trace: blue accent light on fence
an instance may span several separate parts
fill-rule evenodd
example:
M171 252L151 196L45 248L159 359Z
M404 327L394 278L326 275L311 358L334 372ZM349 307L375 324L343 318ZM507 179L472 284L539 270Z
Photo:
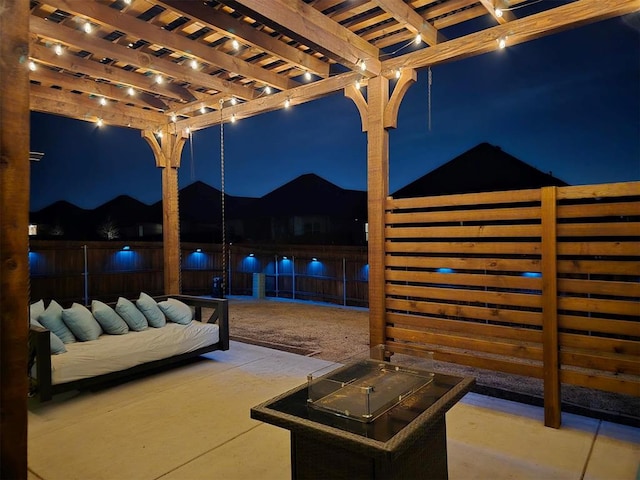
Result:
M322 276L324 273L324 267L323 263L318 260L316 259L318 258L313 258L311 262L308 265L307 269L307 273L310 275Z
M122 247L122 250L125 251L130 251L131 249L132 248L128 245L126 245Z
M185 268L192 269L207 269L208 254L203 253L201 249L196 249L195 251L187 255L185 259Z
M438 268L436 271L439 273L454 273L454 270L450 268Z
M538 278L542 277L542 274L539 272L524 272L522 275L522 276L532 278Z
M252 273L260 273L260 267L259 262L257 258L256 259L253 253L243 259L242 262L241 268L243 272Z
M369 279L369 264L365 264L360 270L360 280L364 281L368 281Z
M290 275L292 272L292 261L286 257L282 257L280 261L279 268L279 274L286 274Z
M128 249L124 249L119 251L114 254L114 260L113 264L116 271L131 270L135 270L141 268L138 264L139 255L135 252Z

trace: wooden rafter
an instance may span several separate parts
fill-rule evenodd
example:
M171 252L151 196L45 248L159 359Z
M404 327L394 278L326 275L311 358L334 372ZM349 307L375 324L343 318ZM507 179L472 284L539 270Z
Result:
M266 23L275 26L293 38L321 51L328 56L354 69L358 69L364 63L367 74L378 75L380 68L379 53L378 49L352 32L305 3L299 0L225 0L224 3Z
M402 0L374 0L378 5L392 16L401 24L405 24L406 28L411 31L414 35L420 35L422 39L429 45L435 45L444 40L444 36L422 17L409 5Z
M262 50L285 61L293 64L302 70L310 72L322 77L327 77L329 73L329 64L303 52L297 48L291 46L284 42L250 26L246 22L240 21L215 9L208 7L203 3L183 0L165 0L158 3L174 10L182 15L195 17L206 26L219 31L230 37Z

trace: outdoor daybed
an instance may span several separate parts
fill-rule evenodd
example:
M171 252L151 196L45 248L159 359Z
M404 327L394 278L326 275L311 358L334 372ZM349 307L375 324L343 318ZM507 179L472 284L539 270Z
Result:
M121 299L110 305L94 301L90 309L78 304L64 310L53 300L45 310L41 301L32 305L29 341L30 359L31 393L43 401L50 400L54 394L86 388L110 381L118 380L217 350L229 350L228 308L227 300L179 295L152 297L142 293L138 300ZM214 309L212 313L203 323L202 308Z

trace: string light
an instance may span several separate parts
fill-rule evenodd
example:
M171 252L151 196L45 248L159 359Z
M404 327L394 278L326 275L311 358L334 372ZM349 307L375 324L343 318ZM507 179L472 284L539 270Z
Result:
M355 85L356 89L358 89L358 91L361 87L361 85L360 80L356 80Z
M363 60L361 60L360 65L360 69L363 71L367 70L366 69L366 62Z
M107 101L105 97L101 97L99 101L99 102L101 106L105 106L107 103Z
M231 104L235 106L237 103L237 99L234 97L232 97L231 100Z
M176 113L172 113L171 116L171 120L174 124L177 120L177 116Z
M272 93L272 90L270 86L266 86L264 90L267 95Z
M92 26L90 22L86 22L83 27L83 30L86 32L84 33L90 34L92 31Z
M502 37L498 39L498 44L500 49L504 49L506 46L506 37Z
M310 81L312 77L310 72L306 71L304 75L305 80Z
M96 123L98 127L102 127L103 126L103 122L102 118L98 118L96 122Z
M289 98L287 98L284 103L284 105L285 109L289 108L291 103Z
M63 49L61 45L60 44L56 44L54 48L54 50L55 54L59 56L62 55L63 51Z
M35 62L33 61L29 61L28 66L29 70L31 71L35 71L37 68L37 66Z
M128 87L128 90L127 91L130 96L134 96L135 95L135 91L133 87Z
M238 50L240 47L240 46L239 42L235 39L233 39L232 44L234 50Z
M236 115L234 114L232 114L231 119L231 123L235 123L236 121Z
M131 0L124 0L124 2L126 5L130 5L131 4Z
M207 113L205 112L207 111L205 106L203 106L200 108L200 112L203 114Z
M399 69L398 68L395 72L395 78L398 79L400 78L401 74L401 70Z
M190 63L191 68L195 70L196 69L198 68L198 62L194 59L192 59Z
M190 126L189 128L188 126L185 130L185 131L188 136L191 132Z
M163 77L159 74L155 76L156 83L161 84L163 83Z
M422 38L421 34L417 34L414 40L415 44L420 44L422 42Z
M496 17L499 18L501 18L502 17L504 13L502 9L500 8L495 8L494 12Z
M158 131L156 134L159 139L162 139L163 137L163 133L162 131Z

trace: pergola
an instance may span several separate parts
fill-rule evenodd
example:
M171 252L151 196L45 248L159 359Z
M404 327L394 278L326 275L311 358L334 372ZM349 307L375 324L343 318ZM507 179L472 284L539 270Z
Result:
M368 139L369 265L370 330L372 345L384 342L384 201L388 194L388 130L396 127L398 110L406 90L415 82L420 69L529 41L556 32L640 10L640 0L573 0L546 2L531 0L163 0L5 0L0 7L2 108L0 115L2 174L0 178L2 318L0 344L2 355L2 476L26 478L26 360L28 294L29 110L140 130L162 171L165 293L179 293L180 259L177 175L184 143L191 131L303 103L341 90L355 103Z

